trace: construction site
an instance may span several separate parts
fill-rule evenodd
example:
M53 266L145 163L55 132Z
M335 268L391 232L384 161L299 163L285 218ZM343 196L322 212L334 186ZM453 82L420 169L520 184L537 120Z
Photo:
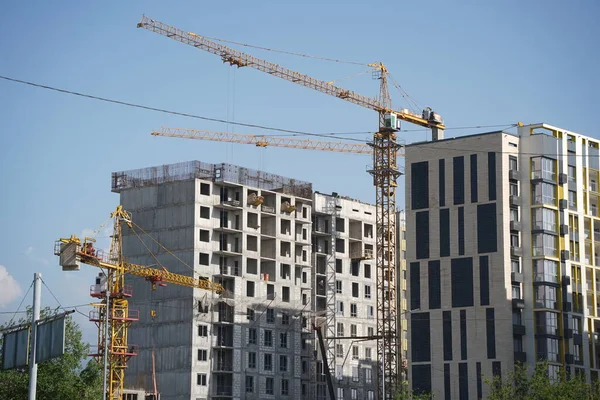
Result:
M374 123L367 142L339 136L250 125L274 133L264 135L200 129L163 127L144 133L192 146L212 142L243 149L298 150L308 165L314 152L352 157L368 156L364 171L371 185L356 190L370 194L360 198L337 190L337 182L319 188L300 171L296 177L279 175L277 167L253 169L237 163L229 154L217 163L209 150L194 159L111 172L110 189L115 206L104 213L110 219L99 228L56 233L52 274L75 271L95 269L95 280L89 283L90 306L87 323L98 332L89 357L101 366L103 400L311 400L484 399L506 378L522 365L530 374L540 367L551 382L569 381L573 376L590 385L600 381L600 192L599 139L545 123L512 122L502 126L456 128L461 134L451 137L439 110L416 105L380 61L366 66L378 85L376 97L368 96L232 48L240 46L310 58L314 57L208 37L143 16L137 26L147 42L161 40L209 60L220 59L226 68L247 69L350 103L347 108L371 110ZM425 140L406 141L399 136L406 126L425 132ZM405 106L396 107L389 88L399 89ZM187 114L139 105L135 107L182 116ZM281 88L281 97L293 96L294 87ZM83 190L106 191L102 185ZM30 368L35 368L36 355L31 355ZM128 103L86 96L123 105Z

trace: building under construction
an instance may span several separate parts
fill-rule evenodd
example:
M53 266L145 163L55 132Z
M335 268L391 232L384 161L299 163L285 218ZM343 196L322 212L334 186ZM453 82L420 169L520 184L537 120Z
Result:
M374 262L375 230L374 206L340 196L314 193L310 183L227 164L214 164L194 161L112 174L112 191L120 194L120 202L149 237L123 236L123 251L129 262L146 265L165 265L172 272L209 278L227 289L222 295L172 284L153 291L143 279L128 278L133 290L130 308L140 310L140 320L129 328L129 342L138 346L138 355L129 361L125 379L127 388L160 393L162 400L283 398L296 399L327 399L323 359L317 348L313 326L320 326L326 337L327 361L332 373L337 397L347 399L374 399L377 393L376 341L363 338L375 335L376 273ZM182 261L173 265L173 255Z

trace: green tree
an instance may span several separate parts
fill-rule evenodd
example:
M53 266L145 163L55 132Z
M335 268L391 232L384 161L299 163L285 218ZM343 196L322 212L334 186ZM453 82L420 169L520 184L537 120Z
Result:
M491 390L487 400L543 400L547 399L564 400L600 400L600 385L597 381L591 384L586 383L584 377L577 375L571 377L571 379L562 379L555 382L550 379L548 375L548 364L544 362L536 365L533 373L529 375L526 367L519 363L515 368L514 372L510 373L505 379L498 377L491 379L486 379L486 383L490 386Z
M67 317L65 335L65 354L58 358L43 362L38 364L37 400L54 400L58 399L71 400L97 400L102 398L102 378L101 369L94 360L89 360L84 367L89 349L89 345L82 342L82 333L80 327L73 321L71 317ZM23 370L0 370L0 399L13 400L27 399L29 379L28 369ZM45 307L40 314L42 318L53 315L55 311ZM18 323L24 323L31 319L31 309L27 310L28 319L22 320ZM0 364L2 355L0 353Z
M433 395L428 393L417 393L409 389L408 381L404 380L401 384L400 388L399 388L394 397L394 400L429 400L433 398Z

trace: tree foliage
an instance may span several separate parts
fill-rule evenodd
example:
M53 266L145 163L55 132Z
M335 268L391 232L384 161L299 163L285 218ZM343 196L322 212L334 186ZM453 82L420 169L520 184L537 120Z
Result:
M418 393L411 390L410 391L408 383L405 379L401 384L401 385L393 399L396 400L428 400L432 399L432 395L427 393Z
M543 400L547 399L564 400L600 400L600 385L597 381L591 384L586 383L584 377L579 375L572 376L570 379L562 379L555 382L550 379L548 375L548 363L538 363L534 369L533 374L529 375L525 366L521 364L517 365L512 373L504 379L497 377L486 381L491 388L491 392L487 398L489 400Z
M70 317L66 317L65 344L65 354L58 358L43 362L38 364L37 395L38 400L74 399L83 400L96 400L102 398L102 379L101 368L94 360L90 360L84 365L89 349L89 345L82 342L82 332L79 326ZM29 376L28 369L23 370L0 370L0 399L15 400L27 399L28 393ZM42 318L55 314L52 309L44 308L40 314ZM29 308L27 313L29 321L31 318L31 311ZM27 319L18 322L25 323ZM0 353L0 366L2 356Z

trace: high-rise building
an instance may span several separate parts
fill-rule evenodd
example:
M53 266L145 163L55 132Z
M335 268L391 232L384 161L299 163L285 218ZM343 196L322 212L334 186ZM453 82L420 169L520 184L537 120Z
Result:
M224 286L227 291L221 295L202 290L170 285L152 290L146 281L127 276L127 282L134 289L129 308L140 311L140 319L129 329L129 342L139 346L138 355L129 360L125 387L153 391L153 363L157 386L163 400L256 399L324 400L328 398L322 358L313 326L320 326L324 336L337 398L342 399L374 399L377 393L376 356L376 331L375 206L337 195L314 194L310 183L227 164L211 164L195 161L191 162L113 173L112 190L119 193L122 206L132 213L135 232L124 231L123 252L129 261L142 265L164 266L173 272L207 278Z
M377 358L376 335L376 273L374 256L376 240L375 235L376 211L373 205L341 196L336 193L329 195L315 192L313 198L313 223L312 228L314 279L313 287L316 323L320 325L326 339L327 359L334 382L336 399L357 399L374 400L377 392L376 362ZM317 372L316 399L325 400L329 398L323 373L323 358L320 353L316 366Z
M600 141L545 124L518 127L518 134L495 132L409 145L406 150L407 252L409 291L409 378L414 389L431 392L439 399L475 399L484 397L489 390L485 380L496 375L506 376L518 361L532 367L540 360L548 360L549 376L583 374L587 380L598 379L600 368L600 223L598 211L599 150Z

